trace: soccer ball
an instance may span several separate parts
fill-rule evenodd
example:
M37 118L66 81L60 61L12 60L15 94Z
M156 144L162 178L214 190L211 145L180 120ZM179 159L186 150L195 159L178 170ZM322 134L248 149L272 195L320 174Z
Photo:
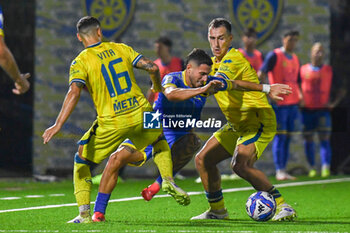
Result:
M267 192L261 191L254 193L250 195L246 203L246 211L249 216L254 220L259 221L267 221L273 217L276 211L276 203L273 196Z

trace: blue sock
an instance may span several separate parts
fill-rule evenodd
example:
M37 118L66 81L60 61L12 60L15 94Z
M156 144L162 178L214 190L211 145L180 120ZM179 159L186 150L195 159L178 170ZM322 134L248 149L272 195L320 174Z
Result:
M283 159L285 151L285 145L286 137L288 137L284 134L277 134L274 139L272 149L274 162L275 164L276 170L284 169L286 167L283 167Z
M274 199L281 197L281 195L279 191L273 186L270 190L266 191L274 197Z
M322 165L329 165L331 162L331 146L329 140L325 140L320 142L320 153L321 161Z
M156 182L160 184L161 186L162 182L162 177L160 175L156 180Z
M304 144L305 153L310 166L313 167L315 164L315 143L312 141L305 141Z
M217 202L223 199L222 189L218 190L220 191L212 192L205 192L205 194L209 203L212 203Z
M94 212L100 212L104 214L106 214L105 213L111 194L107 194L98 192L96 199L96 200L94 208Z
M291 136L287 135L286 134L286 138L284 144L285 142L284 147L284 154L282 155L283 157L283 168L286 168L289 157L289 149L291 140Z

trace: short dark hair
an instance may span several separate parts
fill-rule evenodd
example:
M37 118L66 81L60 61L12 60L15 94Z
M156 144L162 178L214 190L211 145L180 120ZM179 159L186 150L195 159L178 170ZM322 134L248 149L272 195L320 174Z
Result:
M214 19L209 23L208 28L209 29L213 27L216 28L220 28L218 27L224 26L229 34L231 34L232 27L230 22L227 19L223 18L216 18Z
M155 42L156 43L160 43L170 48L172 47L172 42L169 38L165 36L162 36L158 38Z
M257 32L254 28L250 27L248 28L247 28L243 31L243 35L249 37L255 37L257 36Z
M213 63L210 56L203 50L202 49L194 48L188 55L186 58L185 66L185 68L190 61L194 61L198 66L202 64L205 64L211 66Z
M87 34L91 29L92 28L98 28L100 27L100 23L98 19L92 16L86 16L82 18L78 21L78 22L76 26L78 34L79 33Z
M299 34L300 36L299 31L295 30L290 30L286 31L283 35L283 38L290 36L299 36Z

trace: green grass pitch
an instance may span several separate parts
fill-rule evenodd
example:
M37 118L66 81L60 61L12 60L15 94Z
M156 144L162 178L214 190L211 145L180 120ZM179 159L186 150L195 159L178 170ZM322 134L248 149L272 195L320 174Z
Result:
M241 187L251 187L248 183L242 180L232 181L225 181L222 185L224 190L231 189L224 193L225 202L230 215L230 220L211 220L189 221L191 217L205 211L208 207L204 194L194 193L191 197L191 204L185 207L178 205L171 197L165 196L163 192L159 193L160 198L154 198L151 202L146 202L142 199L130 200L121 198L138 197L141 190L153 181L149 180L127 180L123 183L118 184L111 198L113 202L108 205L105 223L82 224L66 224L67 221L75 217L78 213L73 192L73 186L71 181L66 181L54 183L14 182L0 181L0 232L350 232L350 177L342 176L334 176L326 180L318 180L301 177L295 182L277 182L271 177L271 181L279 186L280 191L287 201L296 209L298 216L297 220L293 222L256 222L250 219L245 211L245 203L248 197L254 190L240 190ZM178 185L189 192L203 192L201 184L196 184L193 178L189 178L183 181L177 181ZM98 186L94 186L91 198L94 202ZM313 181L325 182L314 184ZM30 207L39 207L42 209L34 209Z

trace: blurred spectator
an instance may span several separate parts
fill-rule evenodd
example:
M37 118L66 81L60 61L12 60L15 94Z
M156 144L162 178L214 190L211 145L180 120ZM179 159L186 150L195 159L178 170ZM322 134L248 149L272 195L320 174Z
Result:
M257 33L254 28L247 28L244 32L242 39L244 46L244 48L240 48L238 49L245 57L250 63L255 70L258 71L263 63L263 57L262 53L258 50L256 48L257 37Z
M184 65L183 60L177 57L173 56L172 56L171 52L172 46L172 42L168 37L162 36L155 41L155 51L156 53L158 58L153 62L158 65L160 73L161 79L162 80L165 75L172 72L181 71L184 69ZM150 89L147 94L147 98L150 103L153 104L154 102L158 97L158 93L153 93Z
M291 134L294 130L295 122L298 117L298 106L299 102L302 98L298 83L299 70L300 66L298 58L294 52L295 47L299 38L299 31L292 30L285 33L282 40L283 45L281 48L277 48L268 53L264 62L258 73L259 79L264 83L268 74L269 84L279 83L286 84L292 87L293 93L284 97L284 100L273 104L276 115L277 123L277 133L274 139L272 149L274 161L276 169L276 180L294 180L295 178L286 172L286 167L289 156L289 147L291 139Z
M18 67L13 55L7 46L4 39L3 24L3 15L1 5L0 7L0 65L12 79L15 83L15 88L11 91L13 91L13 93L18 95L23 94L29 90L30 85L27 79L30 77L30 73L22 74L21 74Z
M315 130L318 134L320 143L320 154L322 169L321 176L324 178L330 176L331 148L330 141L331 127L331 118L330 109L334 108L346 94L346 89L340 89L337 93L336 99L331 104L330 99L330 93L333 76L332 67L323 63L325 54L323 45L318 42L311 47L311 62L302 66L300 70L301 84L301 88L304 99L302 103L302 116L304 128L303 132L305 141L304 140L305 152L309 164L310 166L309 177L315 177L317 173L315 166L315 145L313 137Z

